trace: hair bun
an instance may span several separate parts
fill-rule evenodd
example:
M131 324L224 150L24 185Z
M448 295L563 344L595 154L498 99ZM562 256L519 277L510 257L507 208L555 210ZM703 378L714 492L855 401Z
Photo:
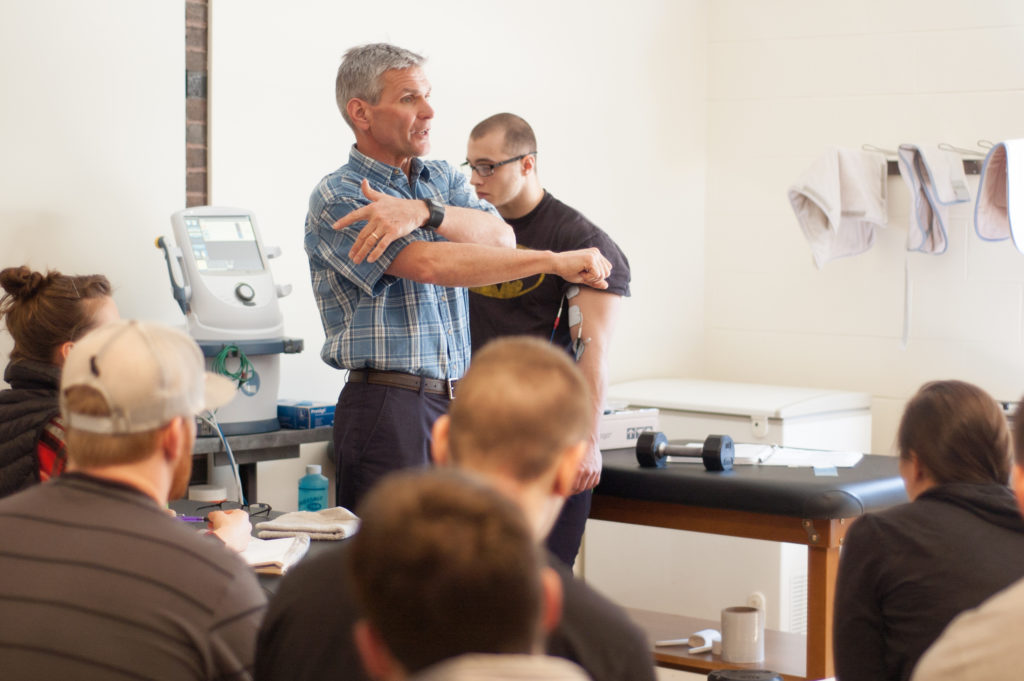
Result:
M5 268L0 272L0 283L6 292L17 298L26 299L36 295L49 281L49 277L41 273L33 271L27 266Z

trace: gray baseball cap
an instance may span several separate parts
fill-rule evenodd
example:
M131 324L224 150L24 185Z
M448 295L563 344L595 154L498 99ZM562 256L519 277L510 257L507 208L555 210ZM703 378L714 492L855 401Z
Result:
M70 429L106 434L138 433L161 428L178 416L191 417L205 410L213 410L228 403L236 393L236 385L226 378L206 371L202 353L193 339L182 331L157 323L124 320L102 326L88 333L74 344L63 366L60 395L61 411ZM86 386L97 390L104 398L110 411L110 416L96 416L69 412L65 396L68 388Z

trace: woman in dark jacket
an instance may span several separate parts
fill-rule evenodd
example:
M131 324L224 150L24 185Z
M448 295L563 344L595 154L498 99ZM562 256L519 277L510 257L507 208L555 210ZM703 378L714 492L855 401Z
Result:
M64 427L59 415L58 396L60 372L64 359L74 342L91 329L119 317L108 280L102 275L70 276L53 271L44 274L23 266L0 270L0 283L5 293L0 299L0 312L15 343L3 378L11 387L0 392L0 498L61 473L65 462Z
M925 384L907 405L898 430L899 466L911 503L861 517L850 529L843 544L836 589L834 644L836 676L839 681L903 681L909 678L918 659L957 614L976 605L1024 576L1024 524L1008 484L1012 460L1007 422L1000 407L984 390L962 381L941 381Z

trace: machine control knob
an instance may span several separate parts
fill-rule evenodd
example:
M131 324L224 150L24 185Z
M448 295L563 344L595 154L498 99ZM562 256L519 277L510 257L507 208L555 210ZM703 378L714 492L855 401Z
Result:
M238 284L235 288L235 294L245 305L254 305L253 301L255 297L255 292L252 286L244 282Z

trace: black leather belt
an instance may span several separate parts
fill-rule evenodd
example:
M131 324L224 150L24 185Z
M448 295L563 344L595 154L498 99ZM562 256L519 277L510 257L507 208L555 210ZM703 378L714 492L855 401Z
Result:
M369 369L362 370L349 370L347 382L356 382L402 388L419 392L422 386L423 392L446 396L450 399L454 399L457 380L451 380L428 378L400 372Z

